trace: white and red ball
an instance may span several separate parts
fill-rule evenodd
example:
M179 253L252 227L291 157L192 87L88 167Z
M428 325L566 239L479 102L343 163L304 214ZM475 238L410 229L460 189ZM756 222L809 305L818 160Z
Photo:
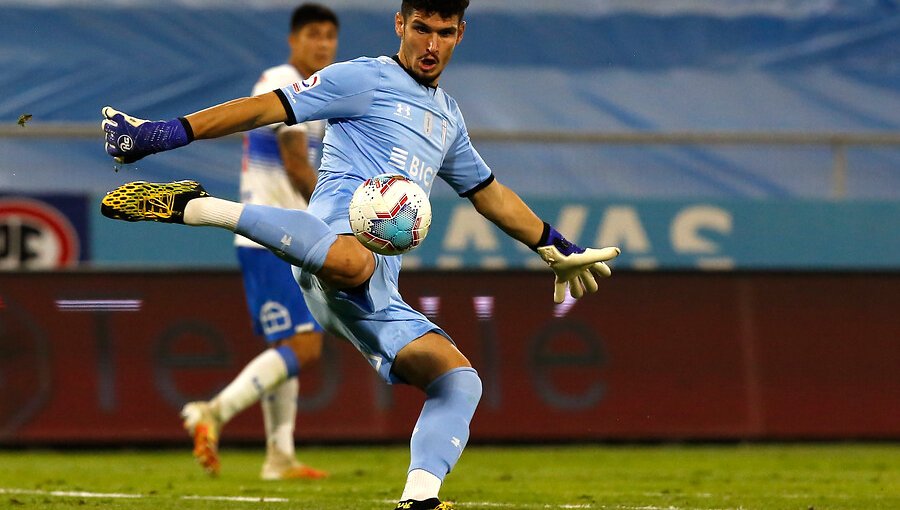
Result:
M355 191L349 206L350 225L356 238L366 247L372 251L383 255L397 255L405 253L417 247L427 235L431 222L432 215L430 203L426 194L419 185L403 176L392 174L383 174L368 179Z

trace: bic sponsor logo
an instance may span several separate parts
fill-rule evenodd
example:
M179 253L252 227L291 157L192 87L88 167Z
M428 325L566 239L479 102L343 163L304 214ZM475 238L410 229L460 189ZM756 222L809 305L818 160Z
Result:
M436 174L434 167L427 164L416 156L412 155L408 151L398 147L393 147L390 154L388 164L393 167L401 171L411 179L419 182L426 191L430 189Z
M78 261L81 249L77 232L69 220L55 208L41 201L18 198L13 199L0 199L0 269L6 270L29 269L46 269L64 267L73 265Z

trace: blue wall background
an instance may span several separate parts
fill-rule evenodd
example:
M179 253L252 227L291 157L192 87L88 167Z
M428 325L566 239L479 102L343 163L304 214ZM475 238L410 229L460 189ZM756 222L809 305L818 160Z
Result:
M527 131L620 132L715 131L900 132L900 4L893 0L786 0L762 2L756 0L635 2L574 0L570 1L472 2L466 36L441 84L459 100L471 129ZM0 0L0 122L13 123L23 112L34 114L33 122L99 122L99 110L105 103L146 118L169 118L248 93L260 70L284 61L286 23L293 1L232 2L122 0L112 6L100 1ZM777 202L773 210L793 214L807 207L830 209L832 154L828 148L617 146L477 143L500 179L532 200L547 199L558 208L576 200L596 211L617 200L635 204L651 218L667 204ZM126 180L198 178L215 194L236 198L240 145L238 141L204 142L115 171L98 140L0 139L0 190L15 193L81 192L95 197ZM153 234L154 247L142 246L144 228L96 221L94 257L99 263L170 262L233 264L228 235L217 232ZM866 209L866 203L891 204L900 199L900 148L851 148L845 208L862 207L857 214L841 208L837 214L877 223L887 210ZM329 1L342 17L340 58L394 53L398 44L391 27L397 2ZM735 265L801 264L834 265L813 249L764 261L733 255ZM830 240L834 230L814 221L805 229L808 239ZM778 219L761 210L736 205L735 218L759 213L761 226ZM664 267L687 263L661 253L646 255ZM447 186L435 186L435 203L453 196ZM116 242L127 230L136 238L133 244ZM191 249L195 243L218 247L220 251ZM877 265L896 260L886 256L872 262ZM423 246L422 261L434 260Z

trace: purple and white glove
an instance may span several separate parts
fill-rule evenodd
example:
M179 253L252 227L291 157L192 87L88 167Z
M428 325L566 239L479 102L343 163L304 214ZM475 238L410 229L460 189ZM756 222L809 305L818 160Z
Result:
M577 299L582 297L586 292L592 293L598 290L597 277L607 277L611 276L611 270L605 262L614 258L620 254L620 250L616 247L608 247L600 249L582 248L565 239L561 234L548 224L544 222L544 231L540 241L533 248L551 268L555 272L554 301L561 304L564 300L567 287L573 298Z
M103 120L101 125L105 133L106 146L106 152L118 162L124 164L132 163L148 155L177 148L188 144L194 139L191 127L185 118L181 117L167 121L150 121L133 117L107 106L102 109Z

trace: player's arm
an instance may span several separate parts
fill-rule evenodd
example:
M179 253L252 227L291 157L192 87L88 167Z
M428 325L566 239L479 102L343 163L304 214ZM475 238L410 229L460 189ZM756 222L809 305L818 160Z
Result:
M279 122L283 122L288 118L284 105L278 95L274 91L256 96L241 98L217 105L186 116L194 135L195 140L217 138L231 134L246 131Z
M501 184L493 177L489 168L472 145L461 113L456 109L460 130L438 174L461 195L470 199L478 212L511 236L536 251L555 273L554 302L563 303L567 287L573 298L580 298L587 292L595 292L598 288L596 277L609 277L612 271L604 262L619 255L619 248L583 249L567 240L556 230L537 216L516 193Z
M537 246L543 232L544 223L524 202L515 192L494 179L490 184L469 197L476 210L510 236L528 246Z
M478 212L512 237L522 242L538 253L555 273L554 301L560 303L564 300L567 287L572 297L577 299L583 296L585 292L596 292L598 288L595 277L607 277L611 275L611 270L604 262L613 259L620 253L619 249L614 247L599 249L583 249L567 240L551 226L539 218L516 193L495 180L468 197Z
M216 138L286 120L288 116L283 103L275 91L257 96L241 98L226 102L183 117L166 121L150 121L133 117L118 111L108 106L102 109L103 118L102 127L106 135L106 152L121 163L131 163L151 154L177 148L186 145L196 139L205 139Z
M308 203L315 187L317 178L316 172L309 162L309 148L306 133L297 128L283 127L277 131L277 136L279 148L285 170L292 185L304 198Z
M103 108L103 128L106 134L106 152L122 163L134 162L148 155L184 146L196 139L215 138L279 122L291 125L309 120L333 118L352 118L365 114L374 100L374 92L380 81L381 65L375 59L361 59L357 61L331 65L302 82L257 96L237 99L182 117L166 121L149 121L128 116L109 107Z

